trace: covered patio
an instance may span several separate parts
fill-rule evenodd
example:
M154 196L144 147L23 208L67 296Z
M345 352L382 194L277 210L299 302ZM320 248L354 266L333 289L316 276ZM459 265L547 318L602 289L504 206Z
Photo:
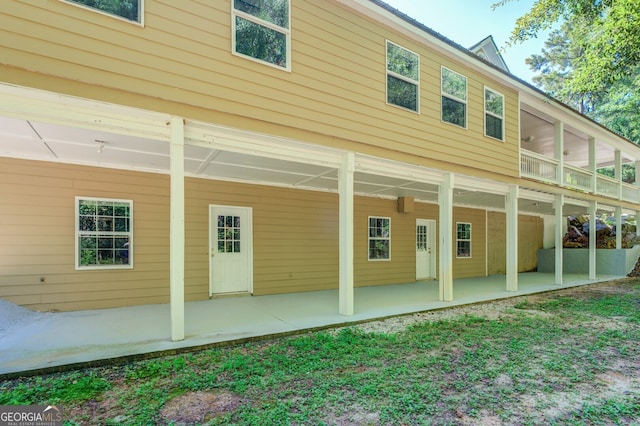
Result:
M588 275L563 275L563 286L555 285L555 274L531 272L519 274L517 291L506 291L506 277L502 275L477 278L457 279L453 283L454 301L440 301L438 281L422 281L404 284L355 288L355 314L347 317L338 313L338 289L323 291L263 296L246 296L218 298L185 303L185 340L172 341L168 331L170 320L170 304L163 304L71 312L43 313L30 311L16 306L0 305L0 318L4 327L0 329L0 376L92 364L119 362L216 346L238 344L254 339L263 339L325 328L337 327L396 316L473 304L619 279L625 277L599 275L594 279L589 279Z

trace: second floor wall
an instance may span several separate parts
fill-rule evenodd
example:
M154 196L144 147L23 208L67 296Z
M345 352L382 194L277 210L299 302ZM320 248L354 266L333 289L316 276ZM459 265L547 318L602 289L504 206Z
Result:
M393 15L380 8L381 20L375 20L347 6L350 2L298 0L284 1L289 8L287 35L290 44L285 48L286 63L265 64L233 51L237 41L234 22L254 23L250 7L255 1L144 0L140 23L120 19L62 0L5 0L0 15L3 36L0 40L0 79L9 83L30 84L42 89L178 114L206 121L399 159L416 158L418 163L437 168L469 168L513 178L519 176L519 94L507 84L461 62L423 41L382 23ZM397 101L387 93L393 84L417 93L415 105ZM448 112L463 113L462 120L443 118L443 102ZM418 69L409 70L391 62L396 56ZM485 106L497 98L502 100L502 107ZM447 83L443 92L443 74Z

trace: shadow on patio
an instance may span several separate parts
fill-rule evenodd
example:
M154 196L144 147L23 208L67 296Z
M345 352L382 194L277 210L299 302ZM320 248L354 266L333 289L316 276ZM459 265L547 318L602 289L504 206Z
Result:
M554 283L554 274L532 272L519 274L519 291L507 293L505 275L453 280L454 302L442 302L438 300L438 281L424 281L406 284L355 288L355 314L351 316L338 315L338 290L251 297L232 297L185 303L185 341L170 342L170 310L167 304L71 312L43 313L27 311L22 308L10 318L0 310L0 319L5 327L0 328L0 375L5 375L84 363L98 363L102 360L122 361L126 359L193 349L201 349L210 345L239 343L254 338L260 338L340 325L499 299L624 278L620 276L598 276L596 280L589 280L586 275L564 275L562 288Z

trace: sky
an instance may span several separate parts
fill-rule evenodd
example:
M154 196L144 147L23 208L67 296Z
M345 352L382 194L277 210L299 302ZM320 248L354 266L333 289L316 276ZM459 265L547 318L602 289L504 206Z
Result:
M470 47L488 36L492 35L511 73L530 83L534 74L525 63L526 58L541 51L547 38L548 32L540 35L535 39L510 47L506 47L506 43L518 17L526 13L531 7L535 0L514 0L494 10L490 7L499 0L382 0L390 5L451 40L464 47Z

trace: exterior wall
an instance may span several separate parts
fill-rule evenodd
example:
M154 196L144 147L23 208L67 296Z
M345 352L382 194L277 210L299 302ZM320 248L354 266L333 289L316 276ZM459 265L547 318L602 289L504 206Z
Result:
M543 242L544 222L543 218L536 216L520 215L518 219L518 266L519 272L535 271L538 265L538 250L543 247ZM497 212L488 212L487 222L488 236L488 250L487 255L488 275L502 274L506 274L506 214Z
M169 246L168 211L169 205L168 176L118 170L9 159L0 157L0 270L0 297L18 304L41 310L76 310L168 302L169 292ZM133 199L134 213L134 269L121 270L75 271L75 196Z
M7 0L0 12L0 26L8 43L0 43L0 55L5 81L166 112L177 115L355 150L400 160L413 155L412 162L442 169L455 166L463 170L478 169L495 176L518 177L518 98L516 92L417 43L333 1L292 1L292 72L285 72L231 54L231 4L229 0L213 2L154 0L145 0L145 27L129 23L61 1ZM421 55L421 115L386 104L385 43L388 39ZM441 64L468 77L468 130L442 123L440 117L440 76ZM484 84L504 94L506 103L506 143L484 137L483 93Z
M453 209L453 247L454 251L453 258L453 279L483 276L487 276L486 259L487 247L486 216L487 212L484 210L457 207ZM471 258L458 258L456 255L456 222L471 223L471 231L472 235L471 244Z

